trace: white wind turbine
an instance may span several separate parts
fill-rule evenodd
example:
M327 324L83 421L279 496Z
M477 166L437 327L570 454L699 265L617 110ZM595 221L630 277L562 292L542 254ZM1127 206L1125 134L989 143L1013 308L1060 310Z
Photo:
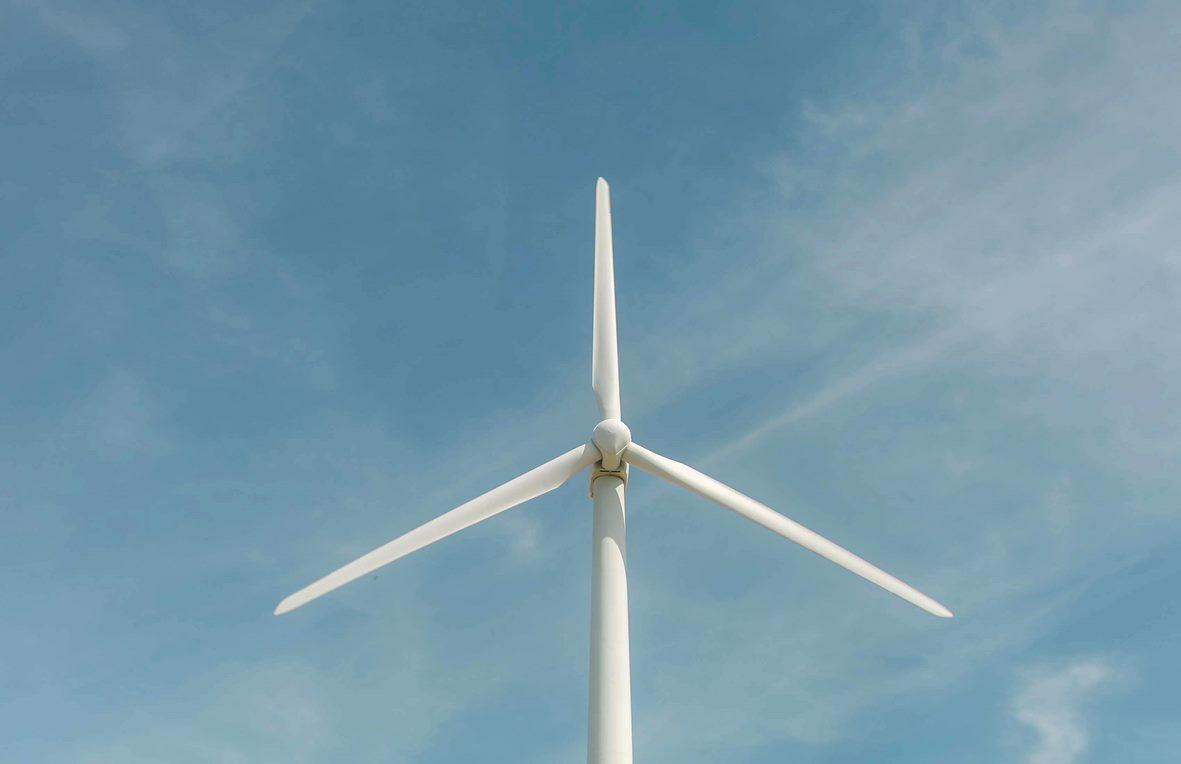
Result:
M630 430L621 419L609 185L600 177L596 197L595 266L592 383L601 417L589 441L434 519L355 560L282 600L274 611L276 615L289 612L376 569L465 528L561 486L584 469L591 468L590 487L594 503L588 764L626 764L632 762L632 735L627 591L625 495L629 464L696 493L816 553L936 616L948 618L953 614L940 603L829 540L764 505L690 467L649 450L632 441Z

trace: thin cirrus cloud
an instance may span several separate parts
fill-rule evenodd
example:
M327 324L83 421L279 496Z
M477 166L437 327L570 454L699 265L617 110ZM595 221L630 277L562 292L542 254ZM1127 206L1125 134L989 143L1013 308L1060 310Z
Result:
M919 566L973 626L950 641L876 624L872 634L794 591L790 617L771 608L773 589L703 608L698 597L662 591L665 618L685 621L698 644L660 643L664 659L694 666L714 661L712 671L662 677L661 705L637 727L669 760L766 739L832 740L849 721L888 698L956 682L967 665L1000 660L1042 634L1078 603L1078 582L1115 574L1177 528L1177 518L1159 496L1111 493L1111 487L1165 479L1181 450L1177 424L1178 301L1177 208L1181 203L1168 136L1181 122L1177 101L1159 98L1170 86L1169 52L1155 12L1103 19L1067 11L1011 27L994 20L982 36L975 25L914 52L932 74L900 85L896 94L808 109L817 137L851 156L775 160L769 167L784 200L766 208L770 261L791 261L793 277L762 284L776 295L775 311L801 303L801 284L825 283L830 311L861 311L907 327L878 346L838 327L860 364L835 355L821 384L780 410L764 409L753 427L692 458L729 466L748 481L779 461L759 457L759 448L789 453L809 438L821 449L833 427L876 426L868 412L902 404L917 417L894 434L884 490L934 478L941 491L915 505L890 506L891 527L915 528L932 548ZM1027 448L1063 449L1075 463L1026 475L1021 445L998 459L1000 444L936 445L950 427L987 432L991 416L1024 434ZM882 642L924 644L923 670L896 671L863 665L856 655L875 653ZM937 399L913 394L946 377L963 386L951 425L923 425ZM786 319L782 331L764 333L754 351L769 356L808 345ZM820 517L812 492L780 490L780 500ZM792 635L729 652L744 634ZM717 332L741 332L741 314L709 306L737 323L719 322ZM826 656L809 666L780 665L780 655ZM791 200L817 198L804 215L790 212ZM1000 401L982 393L982 383L1005 391ZM1163 119L1143 130L1134 113Z
M1013 717L1032 731L1035 738L1032 749L1024 759L1027 764L1075 764L1084 760L1089 748L1092 725L1100 723L1087 718L1088 706L1093 703L1098 693L1118 678L1118 673L1109 660L1101 658L1083 658L1056 667L1045 667L1027 672L1012 701Z

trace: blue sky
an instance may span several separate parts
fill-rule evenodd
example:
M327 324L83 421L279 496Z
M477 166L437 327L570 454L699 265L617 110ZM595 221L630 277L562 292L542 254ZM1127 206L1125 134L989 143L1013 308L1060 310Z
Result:
M1 568L0 760L18 762L580 762L585 750L590 513L580 481L428 549L285 618L270 615L278 599L339 564L586 439L595 418L589 376L594 177L613 182L624 414L639 441L742 489L947 602L958 618L939 621L728 513L638 474L629 497L636 760L648 762L1167 762L1181 745L1176 695L1181 569L1181 171L1180 12L1175 4L812 4L660 4L556 10L548 4L354 3L131 4L9 1L0 28L0 449Z

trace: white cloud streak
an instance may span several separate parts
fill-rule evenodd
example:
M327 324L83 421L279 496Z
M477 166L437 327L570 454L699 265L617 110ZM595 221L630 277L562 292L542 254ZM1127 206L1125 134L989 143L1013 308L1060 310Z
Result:
M1117 674L1110 661L1099 658L1079 659L1059 668L1037 670L1027 675L1012 701L1012 712L1015 719L1033 730L1037 739L1034 748L1024 760L1029 764L1076 764L1083 761L1088 750L1091 734L1085 715L1086 708L1100 689L1110 684Z
M760 279L773 303L742 303L743 314L789 313L809 287L817 290L829 314L858 313L912 329L891 343L853 339L848 358L868 346L894 345L857 365L832 352L827 380L708 453L683 456L743 477L772 462L762 454L862 422L854 399L913 401L946 377L970 380L975 396L992 387L1008 396L951 426L982 428L980 417L1012 422L1012 432L1034 431L1038 448L1071 450L1062 473L1021 476L1021 443L1010 453L964 451L963 480L931 477L951 457L934 437L943 433L919 422L898 428L891 441L915 434L868 461L895 480L948 483L953 493L924 495L912 506L890 505L890 528L909 527L922 541L898 530L880 536L920 545L903 576L939 583L938 594L971 626L946 640L916 624L874 622L872 636L859 629L864 615L835 611L820 594L792 592L792 614L777 613L783 593L754 585L742 598L706 601L699 590L683 597L675 580L643 606L663 605L661 616L699 643L660 642L660 662L695 668L658 677L659 701L636 726L660 761L694 760L755 741L835 739L854 717L895 697L956 682L972 670L1020 650L1075 599L1079 581L1106 574L1158 543L1162 504L1122 495L1118 520L1107 500L1078 488L1092 474L1126 485L1167 478L1181 452L1180 337L1173 328L1181 321L1178 217L1181 200L1170 136L1181 129L1171 72L1178 53L1168 45L1177 10L1158 5L1110 19L1081 4L1060 4L1014 23L976 16L969 25L915 44L918 77L891 94L806 108L818 142L830 135L837 158L770 162L782 196L765 202L770 264L792 262L785 279ZM739 336L743 353L723 360L733 366L814 348L806 334L850 339L839 319L806 326L743 327L731 304L705 299L695 309L717 314L708 338ZM696 334L698 352L663 353L664 364L711 368L711 345ZM773 483L782 510L806 522L822 513ZM904 671L886 667L895 650L924 657ZM723 284L711 293L728 298L741 289ZM866 500L884 489L864 478ZM801 194L809 197L806 215L794 212Z

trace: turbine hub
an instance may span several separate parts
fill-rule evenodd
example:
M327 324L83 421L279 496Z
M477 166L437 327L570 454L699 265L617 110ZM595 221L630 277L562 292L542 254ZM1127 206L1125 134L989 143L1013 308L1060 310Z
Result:
M631 430L619 419L605 419L595 426L592 436L592 442L601 453L603 468L613 470L619 467L621 454L631 442Z

